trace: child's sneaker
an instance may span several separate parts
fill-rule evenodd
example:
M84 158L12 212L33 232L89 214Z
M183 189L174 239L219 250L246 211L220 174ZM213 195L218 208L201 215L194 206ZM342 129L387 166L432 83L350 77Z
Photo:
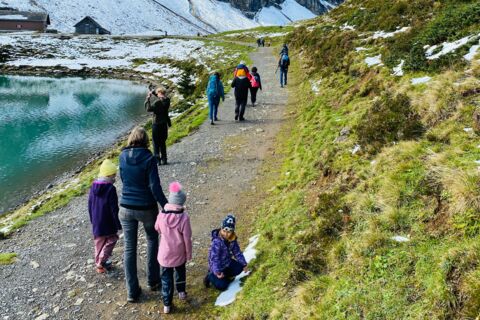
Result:
M106 272L106 269L102 266L96 266L96 272L102 274Z
M171 307L169 306L164 306L163 310L164 312L164 314L169 314L171 311Z
M187 293L185 292L179 292L178 295L179 299L185 301L187 298Z

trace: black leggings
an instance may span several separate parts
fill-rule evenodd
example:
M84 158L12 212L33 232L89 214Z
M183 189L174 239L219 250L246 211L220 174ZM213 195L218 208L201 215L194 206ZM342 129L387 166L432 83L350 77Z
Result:
M257 93L259 89L257 86L256 88L252 87L251 89L250 87L251 97L251 101L253 105L256 101Z
M168 125L166 124L153 124L152 127L152 138L153 142L154 156L158 159L164 160L165 161L167 160L166 141L168 137ZM159 152L160 150L161 157L159 157Z

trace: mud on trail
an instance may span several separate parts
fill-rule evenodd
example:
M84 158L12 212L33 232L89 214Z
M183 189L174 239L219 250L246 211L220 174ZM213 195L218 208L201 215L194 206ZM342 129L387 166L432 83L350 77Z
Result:
M270 48L261 48L250 56L262 77L263 90L258 93L257 107L246 106L245 122L235 122L233 91L219 107L219 121L213 127L207 120L195 133L169 148L168 153L170 165L159 167L159 173L164 191L168 191L168 182L179 180L188 194L186 205L190 214L193 233L193 260L187 264L187 291L189 295L187 302L181 302L174 296L174 313L168 316L160 315L163 309L160 292L150 292L146 287L145 269L146 261L146 246L143 228L139 227L138 264L138 273L143 292L140 303L127 304L122 260L123 248L123 236L119 241L112 257L115 267L108 275L97 275L93 261L93 243L87 209L87 195L76 198L67 206L33 221L5 240L0 241L0 252L16 252L19 256L14 264L0 267L0 319L117 319L202 318L208 317L204 310L211 310L218 292L203 287L202 281L207 269L207 257L211 230L219 226L221 219L230 211L237 216L240 229L240 244L243 250L248 243L251 229L242 217L246 212L254 210L261 198L247 196L257 193L254 182L260 167L273 149L275 138L282 124L287 98L287 89L280 89L275 73L277 60ZM116 184L120 195L121 184L118 180Z

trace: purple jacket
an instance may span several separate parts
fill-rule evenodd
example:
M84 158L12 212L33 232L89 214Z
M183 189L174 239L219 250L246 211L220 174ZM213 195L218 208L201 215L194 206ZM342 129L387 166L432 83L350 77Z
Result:
M247 265L247 263L236 239L230 242L222 238L219 234L220 229L216 229L211 232L212 238L211 246L209 252L209 265L210 271L217 274L221 272L229 266L231 262L233 257L241 264L245 266Z
M88 206L89 214L92 225L92 232L95 237L104 236L115 234L121 229L121 225L118 216L119 209L118 204L118 199L116 189L112 183L99 179L94 181L91 187L89 195Z

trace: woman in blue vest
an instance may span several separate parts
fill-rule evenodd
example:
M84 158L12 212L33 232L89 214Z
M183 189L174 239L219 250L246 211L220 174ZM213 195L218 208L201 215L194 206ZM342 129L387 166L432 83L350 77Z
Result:
M223 84L220 79L220 75L217 71L210 77L206 92L208 98L209 108L209 117L211 121L211 125L214 125L214 121L218 121L217 115L218 113L218 108L220 101L220 99L225 100L224 93L224 88Z

